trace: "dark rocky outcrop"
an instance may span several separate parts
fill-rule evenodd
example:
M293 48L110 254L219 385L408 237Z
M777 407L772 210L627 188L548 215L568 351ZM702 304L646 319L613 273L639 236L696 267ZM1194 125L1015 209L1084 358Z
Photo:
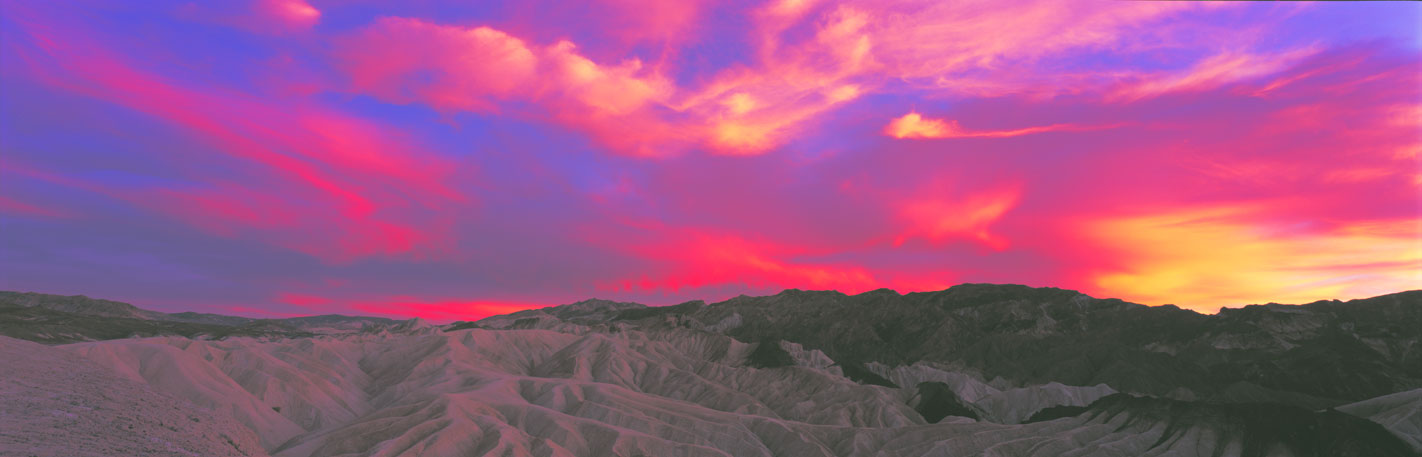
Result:
M1041 422L1070 417L1076 417L1089 410L1089 406L1058 405L1056 406L1045 408L1036 412L1022 423L1030 423Z
M779 340L767 340L757 344L754 350L748 355L747 364L757 368L772 368L794 366L794 359L780 344Z
M940 382L924 382L917 385L918 396L914 408L928 423L936 423L948 416L955 416L979 419L977 412L968 407L946 383Z
M1406 457L1415 455L1407 444L1376 423L1332 410L1317 412L1286 405L1267 403L1245 403L1225 404L1194 402L1116 394L1099 399L1090 406L1084 416L1094 421L1108 422L1118 418L1125 418L1122 428L1139 427L1143 429L1165 424L1165 432L1154 445L1162 446L1194 428L1206 428L1224 441L1238 441L1242 446L1241 457L1265 457L1282 448L1294 457Z

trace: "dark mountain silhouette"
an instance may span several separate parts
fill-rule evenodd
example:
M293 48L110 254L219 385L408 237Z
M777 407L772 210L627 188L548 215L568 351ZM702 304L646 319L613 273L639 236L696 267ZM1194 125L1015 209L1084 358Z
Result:
M852 296L836 292L789 290L770 297L740 297L707 306L653 309L663 312L649 317L650 309L627 312L620 316L640 319L644 325L690 325L701 328L725 327L724 333L746 342L785 340L821 350L843 365L876 362L897 366L927 360L958 365L980 372L985 378L1001 377L1019 383L1057 382L1082 386L1105 383L1121 391L1232 401L1274 401L1312 408L1336 405L1422 386L1422 290L1346 302L1322 301L1304 305L1254 305L1205 315L1171 306L1150 307L1114 299L1098 299L1070 290L1009 285L967 284L936 292L903 294L883 289Z
M220 338L232 336L285 337L309 336L330 329L356 330L388 327L402 322L393 319L362 316L324 315L277 319L260 319L193 312L165 313L142 309L127 303L86 297L82 295L70 296L0 291L0 335L50 344L95 340L170 335L189 337Z

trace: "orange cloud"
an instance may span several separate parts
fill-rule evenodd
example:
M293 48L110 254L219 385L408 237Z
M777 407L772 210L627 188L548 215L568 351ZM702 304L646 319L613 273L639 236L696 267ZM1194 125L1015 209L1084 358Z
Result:
M961 130L955 121L947 122L935 119L924 119L919 113L911 112L893 120L883 129L885 134L895 138L942 138L952 135L957 130Z
M1096 272L1092 278L1098 294L1151 304L1173 303L1202 312L1213 312L1220 307L1265 302L1304 303L1322 299L1360 298L1416 288L1422 281L1422 220L1418 218L1350 222L1319 230L1305 230L1280 223L1255 220L1251 217L1269 209L1263 203L1176 209L1159 213L1118 217L1090 222L1083 227L1084 234L1109 252L1119 253L1116 267Z
M917 112L911 112L893 120L882 130L886 135L901 139L931 139L954 138L995 138L1010 137L1056 131L1090 131L1116 127L1115 125L1103 126L1085 126L1070 124L1057 124L1010 130L982 131L972 131L964 129L956 120L924 118Z
M544 55L558 78L556 87L568 96L600 115L618 116L637 110L648 102L664 98L667 84L659 76L639 77L643 64L638 60L628 60L617 66L601 66L587 58L577 54L575 45L567 41L562 41L547 49Z

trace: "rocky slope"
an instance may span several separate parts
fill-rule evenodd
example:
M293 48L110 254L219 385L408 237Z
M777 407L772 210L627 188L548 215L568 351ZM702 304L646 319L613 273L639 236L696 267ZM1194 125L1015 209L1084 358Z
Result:
M0 419L0 455L48 457L172 456L252 457L267 456L255 434L223 413L200 407L158 390L162 387L124 379L98 364L67 351L0 336Z
M198 341L172 337L82 343L60 347L198 405L228 413L262 436L262 444L276 456L425 456L496 455L604 456L667 455L702 456L1197 455L1205 449L1227 456L1314 455L1287 451L1297 446L1290 434L1233 432L1240 423L1266 427L1275 415L1262 419L1191 402L1127 404L1098 400L1082 414L1030 424L1001 424L948 415L931 424L892 388L854 383L830 367L788 366L755 369L748 362L756 347L724 336L690 330L594 332L579 335L542 330L427 330L404 333L358 334L271 341L235 337L222 341ZM1406 444L1367 420L1334 414L1317 421L1339 449L1362 449L1368 453L1336 455L1410 455Z
M1409 444L1413 449L1422 452L1422 388L1393 394L1337 407L1338 411L1365 418L1382 425Z

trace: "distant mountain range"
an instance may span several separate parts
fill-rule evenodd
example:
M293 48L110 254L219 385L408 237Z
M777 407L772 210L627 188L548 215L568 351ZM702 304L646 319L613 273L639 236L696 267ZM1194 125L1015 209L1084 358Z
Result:
M657 307L598 299L441 326L379 318L332 316L272 320L192 313L161 314L108 300L0 291L0 334L50 344L90 341L59 346L196 403L229 409L261 438L263 447L277 456L470 455L542 455L820 455L831 456L948 455L1072 455L1369 456L1418 455L1422 443L1422 290L1349 301L1256 305L1205 315L1169 306L1151 307L1059 289L967 283L937 292L901 294L885 289L850 296L836 292L788 290L776 295Z
M193 337L220 338L234 336L296 337L316 334L380 328L396 325L403 322L387 318L362 316L326 315L276 319L256 319L244 317L191 312L165 313L142 309L127 303L81 296L67 296L22 292L0 291L0 335L50 344L122 338L170 335Z

